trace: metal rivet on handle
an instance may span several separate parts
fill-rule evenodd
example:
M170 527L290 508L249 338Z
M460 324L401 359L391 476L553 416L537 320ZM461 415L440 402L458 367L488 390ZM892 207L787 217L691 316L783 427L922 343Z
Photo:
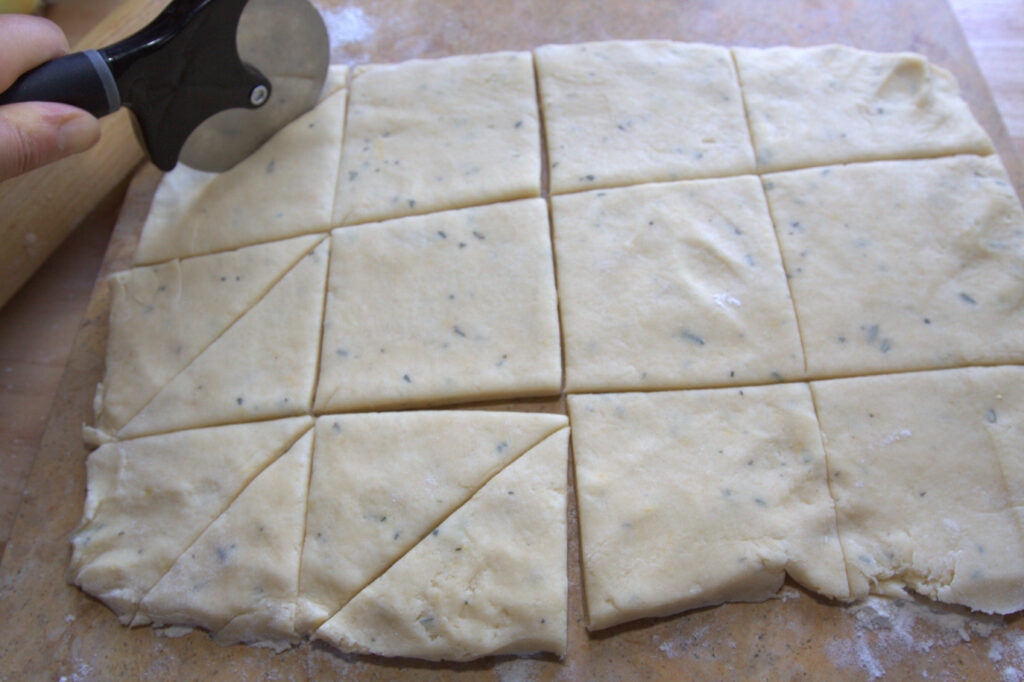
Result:
M269 94L267 87L263 85L258 85L250 92L250 101L252 105L259 107L265 103Z

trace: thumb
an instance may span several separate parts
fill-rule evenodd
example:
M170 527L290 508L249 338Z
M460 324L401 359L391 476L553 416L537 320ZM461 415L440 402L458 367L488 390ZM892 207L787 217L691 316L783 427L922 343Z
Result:
M33 102L7 105L0 107L0 181L7 179L89 148L98 140L100 133L99 123L93 116L77 108L62 104Z

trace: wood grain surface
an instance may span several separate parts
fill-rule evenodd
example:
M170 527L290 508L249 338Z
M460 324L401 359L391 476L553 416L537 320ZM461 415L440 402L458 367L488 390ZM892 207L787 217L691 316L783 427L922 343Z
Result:
M879 625L788 585L782 600L705 609L671 618L639 622L589 636L583 627L576 535L570 545L570 650L564 663L547 658L489 659L472 664L446 665L345 656L318 645L305 645L280 655L246 647L219 648L200 633L174 640L157 638L149 629L122 629L109 610L65 583L69 534L78 521L84 496L84 449L80 435L81 423L90 419L93 389L101 374L109 294L102 280L93 292L59 387L52 388L60 365L59 352L47 356L44 348L60 348L71 335L66 326L49 334L46 325L76 320L76 305L58 306L49 301L66 281L80 304L88 296L89 274L110 225L97 216L99 227L91 227L0 314L0 368L6 373L0 400L0 438L20 437L23 468L47 398L56 396L27 485L4 483L0 506L22 487L26 491L0 565L0 617L7 626L0 640L0 679L209 679L217 677L251 679L445 679L455 675L476 679L759 678L769 679L902 677L997 678L1024 669L1024 631L1019 618L973 621L955 613L919 620L912 631ZM334 35L335 62L394 61L414 57L528 48L548 42L650 37L744 45L846 43L870 49L920 51L955 73L976 115L995 140L1020 194L1024 177L1009 136L949 6L940 0L872 1L750 0L728 3L695 0L632 2L492 2L482 12L480 3L454 0L429 4L386 0L374 3L320 2ZM102 265L104 274L126 266L159 174L147 168L134 179ZM93 260L77 260L79 250L94 251ZM966 642L953 625L968 624ZM18 332L23 324L36 333Z

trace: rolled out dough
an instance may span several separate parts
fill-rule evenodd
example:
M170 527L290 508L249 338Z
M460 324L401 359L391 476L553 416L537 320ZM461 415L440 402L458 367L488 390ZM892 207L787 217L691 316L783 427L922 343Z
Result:
M323 239L319 245L303 256L289 272L251 309L230 327L155 396L117 435L122 438L192 427L305 414L311 411L315 381L329 250L328 239Z
M669 392L569 396L588 624L592 631L643 617L662 616L729 601L763 601L779 591L787 574L802 585L829 598L846 599L850 593L836 529L835 510L828 490L826 464L808 385L800 383L772 386Z
M761 185L755 177L745 177L638 186L553 197L552 204L558 284L565 343L566 389L571 392L659 389L774 382L803 375L803 360L795 316Z
M770 171L871 160L934 157L961 153L990 154L994 151L989 137L973 117L967 103L960 97L955 78L946 70L913 53L890 54L866 51L838 45L828 45L809 48L779 47L767 49L733 48L759 170Z
M441 660L467 660L488 655L545 651L565 655L567 606L566 525L566 476L568 431L565 427L540 442L498 474L432 532L314 633L344 651Z
M764 181L793 296L811 378L980 364L1024 362L1024 212L997 157L964 156L935 159L857 164L766 175Z
M316 408L321 411L350 411L557 394L562 380L558 315L547 211L540 199L505 203L338 229L332 233L332 255Z
M181 555L170 569L142 599L134 624L172 625L201 627L212 632L220 643L250 642L286 648L301 638L294 625L301 547L314 433L309 429L291 448L256 477L231 504Z
M208 525L221 514L244 487L314 424L310 416L289 419L184 431L103 445L87 459L87 493L83 519L71 538L72 552L68 579L107 604L125 624L131 621L139 601Z
M558 429L566 427L567 419L561 415L470 411L421 411L324 416L318 422L302 564L298 625L302 630L312 631L400 558L505 466Z
M526 52L504 52L355 67L352 77L351 94L333 216L334 224L352 224L521 198L539 196L541 166L538 104L536 100L532 56Z
M319 237L307 236L228 252L172 261L160 265L139 267L113 275L109 280L111 288L111 306L104 378L97 391L95 427L107 438L118 432L172 379L265 295L288 270L317 244Z
M548 149L551 194L640 183L745 174L754 171L754 158L735 69L727 47L663 41L614 41L571 45L547 45L534 50Z
M831 491L836 501L839 535L845 554L853 597L875 594L902 594L904 586L929 598L992 613L1010 613L1024 608L1024 544L1016 506L1021 488L1020 469L1024 440L1019 429L1000 442L990 433L1003 414L1004 423L1024 410L1019 390L1002 397L999 386L1018 385L1024 376L1020 367L972 368L812 382L829 462ZM1015 465L1007 479L1001 459L1006 457ZM1012 481L1013 496L1009 495L1008 481Z

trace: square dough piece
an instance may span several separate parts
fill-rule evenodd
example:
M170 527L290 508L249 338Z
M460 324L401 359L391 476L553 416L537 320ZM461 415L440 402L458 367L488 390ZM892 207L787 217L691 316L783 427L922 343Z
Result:
M502 397L519 397L558 394L561 382L560 338L546 203L538 199L459 210L335 230L332 234L332 249L317 404L317 411L355 411L361 409L474 401Z
M563 415L475 411L417 411L326 416L317 420L316 442L308 508L297 621L299 629L306 631L319 626L451 514L500 470L568 422Z
M111 289L110 319L104 379L97 389L95 429L89 434L105 441L124 426L169 382L266 294L278 280L321 240L315 234L289 240L251 246L232 251L167 262L159 265L137 267L109 277Z
M905 587L930 598L987 612L1009 613L1024 609L1024 549L1018 519L1011 505L995 442L988 432L993 416L1006 412L1019 416L1024 404L1016 400L994 403L994 387L1009 380L1021 381L1020 368L971 368L963 369L812 382L829 464L831 489L836 502L839 536L844 549L853 597L874 593L900 595ZM1014 457L1021 457L1024 439L1016 438Z
M346 132L334 210L334 224L352 224L540 195L541 172L539 118L531 54L505 52L490 54L357 67L353 74Z
M300 560L313 440L313 431L308 431L288 451L262 471L202 533L177 560L141 601L134 625L201 627L211 632L220 644L243 642L259 644L282 650L299 641L294 625Z
M264 296L157 393L117 434L121 439L194 427L296 415L311 411L316 374L330 242L324 237L320 244L304 255Z
M88 487L82 521L71 537L72 553L68 579L108 605L125 625L131 621L140 598L161 578L184 550L225 510L245 486L314 425L310 416L288 419L184 431L103 445L87 458Z
M565 655L567 634L566 480L569 430L564 427L531 448L494 477L457 510L315 632L315 638L330 642L344 651L440 660L467 660L492 655L551 652L559 656Z
M865 51L836 45L807 48L778 47L769 49L733 48L759 169L770 171L857 161L930 157L962 153L989 154L994 151L991 142L959 94L957 83L950 73L914 53L889 54Z
M558 280L565 344L567 390L575 392L689 387L770 382L803 375L803 359L795 317L761 185L755 177L640 186L554 197L552 203Z
M765 176L765 184L796 308L810 377L824 377L977 364L1013 363L1024 359L1024 213L997 157L960 156L929 160L883 162L797 171Z
M346 100L346 67L332 66L324 90L324 99L312 110L286 126L249 157L224 173L209 173L195 170L181 164L164 176L156 192L134 256L135 264L148 264L180 257L209 253L316 232L329 230L339 162Z
M771 597L782 587L786 574L807 588L831 598L847 599L849 592L827 479L826 464L808 385L800 384L677 392L569 396L588 623L593 630L644 617L661 616L729 601L760 601Z
M551 194L603 187L749 173L754 172L754 156L735 69L728 48L660 41L620 41L571 45L549 45L534 50L548 147Z

